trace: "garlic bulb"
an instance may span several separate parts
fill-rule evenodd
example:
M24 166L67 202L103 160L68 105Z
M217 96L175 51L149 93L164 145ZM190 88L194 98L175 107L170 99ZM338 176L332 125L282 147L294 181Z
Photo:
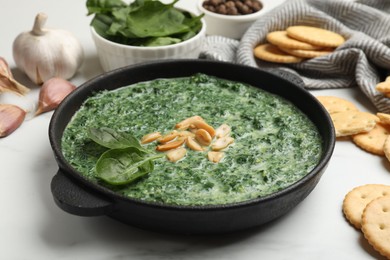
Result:
M51 29L43 28L47 19L47 15L43 13L38 13L32 30L28 32L24 32L18 35L14 41L13 46L13 57L18 68L25 72L30 79L35 83L40 85L47 80L54 77L58 77L66 79L72 78L81 65L84 55L82 47L79 41L68 31L59 29Z

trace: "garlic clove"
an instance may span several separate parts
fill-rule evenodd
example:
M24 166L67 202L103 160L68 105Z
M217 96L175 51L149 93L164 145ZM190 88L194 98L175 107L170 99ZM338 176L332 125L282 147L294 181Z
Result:
M36 94L40 94L38 93L34 93L31 95L16 95L13 93L9 92L5 92L0 95L0 104L11 104L17 106L25 111L26 113L25 121L29 120L33 118L34 118L37 107L37 98Z
M23 122L25 118L26 114L26 112L22 109L17 106L9 104L0 104L0 137L5 137L7 136L16 130Z
M39 99L38 106L37 110L35 114L36 115L56 109L63 99L74 90L76 89L76 86L64 79L60 78L52 78L47 81L43 83L39 95Z
M43 13L38 13L35 18L33 29L30 31L20 33L15 39L13 43L13 54L14 60L18 68L24 72L35 83L39 85L53 77L58 77L68 79L73 77L81 65L84 58L84 52L81 44L77 38L69 31L58 29L50 29L44 27L47 19L47 15Z
M4 58L0 57L0 93L5 92L11 92L20 95L25 95L28 91L29 93L29 89L15 80L7 62Z
M13 76L8 64L6 60L2 57L0 57L0 74L6 76L4 77L8 77L13 78Z

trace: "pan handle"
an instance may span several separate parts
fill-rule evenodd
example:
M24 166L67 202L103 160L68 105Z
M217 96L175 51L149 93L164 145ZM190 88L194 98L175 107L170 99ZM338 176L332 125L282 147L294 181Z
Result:
M67 212L75 215L84 216L99 216L104 215L111 211L113 207L113 203L106 199L85 189L78 184L77 184L69 177L64 174L60 169L57 173L53 178L51 182L51 189L54 200L57 205L63 210Z

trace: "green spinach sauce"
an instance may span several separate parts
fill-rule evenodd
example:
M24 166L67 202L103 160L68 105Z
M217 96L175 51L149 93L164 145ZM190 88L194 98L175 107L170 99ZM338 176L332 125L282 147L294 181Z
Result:
M171 131L176 123L186 118L196 115L202 116L208 123L216 128L223 123L230 125L235 143L226 150L224 160L217 164L207 161L207 153L188 150L186 158L176 163L169 162L164 158L155 161L155 169L145 177L126 186L108 187L123 195L145 201L176 205L209 205L233 203L268 195L291 185L309 173L319 162L322 152L322 141L317 129L309 119L291 103L279 97L245 84L225 80L202 74L197 74L190 77L171 79L159 79L147 82L143 82L111 91L102 91L87 99L65 129L62 140L62 148L64 156L73 167L91 181L105 185L96 178L94 167L98 158L106 149L89 140L85 130L90 127L108 127L121 131L129 132L139 139L146 134L157 131L164 133ZM147 144L147 148L154 149L155 144Z

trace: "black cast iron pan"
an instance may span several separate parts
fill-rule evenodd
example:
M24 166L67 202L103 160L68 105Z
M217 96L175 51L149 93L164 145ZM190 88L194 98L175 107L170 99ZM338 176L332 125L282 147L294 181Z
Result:
M101 75L83 84L67 97L56 110L50 122L49 131L50 142L59 167L57 174L53 177L51 185L52 193L56 203L60 208L69 213L82 216L93 216L106 215L115 219L141 228L158 231L191 234L223 233L241 230L267 223L287 213L305 198L318 183L332 155L335 142L334 128L327 113L319 102L303 88L303 83L294 76L287 73L280 74L245 66L228 63L202 60L169 60L142 64L122 68ZM189 76L199 72L230 80L247 83L283 97L289 100L305 113L317 126L323 139L323 155L319 164L305 177L296 183L283 190L268 196L239 203L213 206L175 206L144 202L119 195L104 187L91 183L70 166L61 152L61 138L64 130L71 118L86 98L94 92L106 89L110 90L134 83L160 78L171 78Z

